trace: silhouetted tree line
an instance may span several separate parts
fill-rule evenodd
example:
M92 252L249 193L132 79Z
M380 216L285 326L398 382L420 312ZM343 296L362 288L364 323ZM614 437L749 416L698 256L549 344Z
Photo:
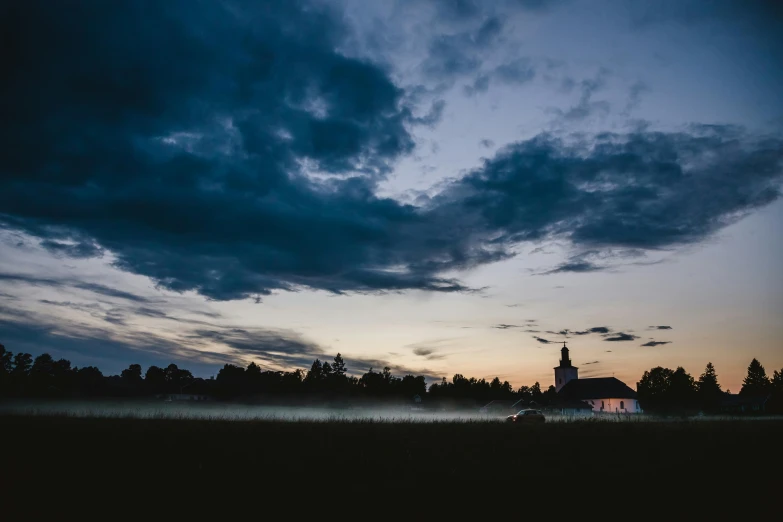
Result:
M28 353L12 353L0 344L0 397L136 397L175 394L201 395L223 399L248 398L262 396L281 396L358 397L411 400L416 396L429 401L454 401L464 403L485 404L493 400L522 400L522 404L545 406L557 395L553 385L543 392L539 383L514 389L508 381L478 379L457 374L449 381L445 378L427 388L424 376L407 375L397 378L387 366L379 372L370 369L360 377L349 375L342 356L338 353L331 362L316 359L308 370L281 371L263 370L253 361L247 367L225 364L214 378L205 379L192 376L191 372L172 363L166 367L150 366L145 373L139 364L132 364L119 375L105 376L95 366L75 367L66 359L55 360L47 353L34 358ZM721 389L714 366L710 362L696 380L682 367L675 369L657 367L645 372L637 385L638 397L643 409L653 413L717 412L728 392ZM769 378L760 362L753 358L739 395L754 397L769 397L767 412L783 412L783 369Z
M556 396L555 386L551 386L542 393L540 384L536 382L531 386L522 386L515 391L508 381L501 382L498 376L488 383L485 379L467 378L460 374L456 374L449 383L444 376L441 382L432 384L429 389L429 396L436 398L443 398L457 400L473 400L485 404L493 400L521 400L525 403L534 403L540 405L545 405Z
M286 396L365 397L377 399L393 398L411 400L416 396L423 398L473 401L481 404L498 399L524 399L542 404L554 395L554 386L542 393L539 382L530 387L524 386L515 391L507 381L502 382L497 377L490 381L455 375L451 382L444 381L431 385L428 392L425 376L406 375L400 378L392 374L388 366L377 372L371 368L359 377L349 375L342 356L338 353L331 362L316 359L308 370L281 371L263 370L253 361L247 367L225 364L214 378L205 379L194 377L191 372L172 364L165 367L151 366L144 372L140 364L132 364L119 375L104 376L98 368L91 366L77 368L65 359L54 360L48 353L34 358L28 353L13 354L0 344L0 396L25 397L130 397L174 394L203 395L223 399L231 399L261 396Z
M713 364L709 362L700 376L695 380L682 366L674 370L662 367L657 367L645 372L637 385L638 399L643 409L648 412L657 413L689 413L695 411L714 413L720 411L721 405L730 394L730 390L723 391L718 381L717 374ZM756 397L767 398L766 411L772 413L783 413L783 369L773 372L772 378L768 377L764 367L755 357L749 365L739 395L746 397Z

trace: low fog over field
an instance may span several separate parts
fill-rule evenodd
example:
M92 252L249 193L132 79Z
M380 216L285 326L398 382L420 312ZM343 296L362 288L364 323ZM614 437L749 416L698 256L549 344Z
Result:
M343 407L313 407L270 405L255 405L231 403L213 403L113 401L15 401L0 404L0 415L24 415L84 417L97 418L103 417L114 418L250 421L291 421L344 422L348 421L371 422L505 422L506 413L484 413L468 410L429 410L404 406L383 405L373 406L368 405ZM573 416L545 412L547 422L597 421L604 422L639 422L661 420L692 420L705 418L698 416L663 417L654 415L594 414ZM714 416L710 416L710 420L720 420ZM736 418L725 415L726 420ZM759 416L752 419L769 418Z
M502 421L506 416L484 414L467 411L454 412L414 410L409 407L397 407L385 405L377 407L345 407L347 408L254 405L215 403L151 402L55 402L22 401L0 405L0 414L43 415L64 415L82 417L122 417L141 418L203 419L228 420L329 421L366 420L391 422L398 421L430 422L435 421Z

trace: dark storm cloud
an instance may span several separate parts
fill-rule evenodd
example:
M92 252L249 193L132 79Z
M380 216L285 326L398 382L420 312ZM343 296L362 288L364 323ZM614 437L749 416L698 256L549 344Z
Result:
M617 332L612 334L606 334L604 340L605 341L615 342L630 341L638 339L638 336L622 332Z
M479 143L480 146L486 148L493 148L495 144L493 140L487 139L481 139Z
M664 330L671 330L672 328L671 326L665 325L660 325L658 326L652 326L648 327L651 329Z
M649 341L645 343L640 346L647 347L653 347L666 344L670 344L672 342L670 341Z
M200 3L171 1L143 10L140 3L84 3L78 10L61 3L16 2L0 19L4 43L2 58L12 76L0 85L3 100L12 100L0 121L4 139L0 145L0 223L36 236L59 255L90 256L110 251L117 268L149 277L161 288L199 293L213 300L265 296L276 290L320 289L335 293L400 291L410 289L451 292L472 290L446 274L513 257L521 241L565 240L574 250L661 249L696 243L779 196L782 148L778 138L758 139L732 127L695 126L679 132L608 133L564 139L545 134L507 146L462 177L445 183L435 195L416 206L378 196L377 185L396 160L411 153L414 145L410 126L435 124L444 107L436 102L425 115L416 117L404 90L394 84L384 67L336 53L347 31L331 12L298 2ZM461 43L476 50L495 41L503 24L489 17ZM591 271L601 268L596 258L577 255L558 271ZM88 290L142 303L146 299L92 283ZM597 84L582 84L582 95L599 90ZM436 67L448 68L449 50Z
M433 215L449 216L448 223L463 223L486 249L498 255L507 254L511 245L521 242L549 239L568 239L574 247L592 253L590 259L605 259L599 252L617 250L619 258L645 251L697 243L755 209L779 198L783 156L783 147L779 139L767 138L753 139L736 128L719 126L693 126L686 131L670 133L642 131L626 134L602 133L592 139L567 141L544 135L508 146L434 197ZM598 268L592 263L581 262L568 268L579 271L592 271Z
M533 336L534 339L543 344L549 344L553 342L553 341L548 340L537 336Z
M3 160L0 170L0 211L6 224L44 238L44 247L79 256L98 253L85 241L69 247L84 236L117 254L117 267L152 277L160 286L178 291L195 290L214 299L239 298L302 285L335 291L415 288L462 289L456 282L422 274L388 272L376 259L379 246L389 242L388 229L420 219L412 208L374 196L374 180L388 170L390 162L413 149L408 124L432 124L442 112L442 101L420 120L403 103L403 93L378 66L340 55L334 51L346 31L331 13L295 2L218 4L180 1L142 10L140 3L92 3L75 10L64 4L42 7L31 1L15 5L2 19L5 64L15 75L1 86L3 97L15 101L3 118ZM363 174L350 180L317 182L306 177L303 168L343 176ZM298 274L295 278L273 274L280 270ZM491 24L478 37L487 39Z

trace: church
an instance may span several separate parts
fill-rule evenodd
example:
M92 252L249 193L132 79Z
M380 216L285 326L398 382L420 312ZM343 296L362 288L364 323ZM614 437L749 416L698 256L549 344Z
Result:
M578 368L572 365L569 355L569 351L565 342L561 352L561 358L559 366L555 367L555 386L559 399L571 401L580 401L591 406L593 412L622 413L638 413L642 411L638 403L636 392L621 381L613 377L578 379Z

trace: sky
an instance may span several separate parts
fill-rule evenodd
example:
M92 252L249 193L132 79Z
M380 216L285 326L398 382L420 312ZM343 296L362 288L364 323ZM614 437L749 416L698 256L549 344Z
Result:
M775 1L400 0L170 1L14 2L0 6L3 76L0 158L0 342L13 352L47 353L114 374L135 362L143 366L177 364L207 378L225 365L255 362L270 370L308 369L314 359L329 360L339 351L354 374L389 366L394 373L426 375L430 382L457 374L548 387L564 340L582 377L617 377L632 386L653 366L683 367L696 377L713 361L722 387L737 393L752 357L771 371L783 368L783 199L783 9Z

